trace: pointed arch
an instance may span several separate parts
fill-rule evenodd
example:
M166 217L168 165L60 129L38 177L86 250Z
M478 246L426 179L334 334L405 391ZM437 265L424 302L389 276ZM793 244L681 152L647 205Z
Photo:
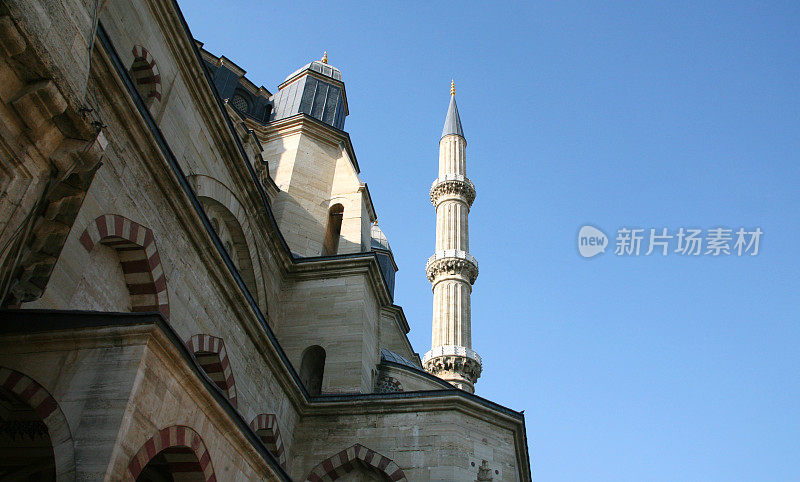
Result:
M6 367L0 366L0 386L12 392L30 406L42 420L46 427L50 438L56 467L56 476L58 480L71 480L75 478L76 474L74 443L67 420L60 406L50 392L34 380L22 373Z
M194 355L198 362L205 372L211 379L225 394L234 407L238 407L237 393L234 375L224 343L222 339L208 334L195 334L186 343L188 348Z
M106 214L98 217L84 231L79 239L88 253L99 243L115 249L119 257L125 279L131 298L131 307L133 312L160 311L169 320L170 311L166 279L153 233L150 229L117 214Z
M224 184L215 178L201 174L196 174L189 177L189 181L198 197L218 234L224 229L233 234L231 241L236 249L236 256L232 256L235 264L246 285L258 302L264 312L268 309L263 277L256 245L255 237L248 219L247 209L241 204L234 193ZM225 210L228 215L215 216L215 205Z
M259 414L250 424L250 428L255 432L270 451L278 460L281 466L286 470L286 456L284 450L283 442L277 422L277 418L275 414L268 414Z
M147 105L151 105L156 100L161 101L161 77L155 61L144 46L136 45L132 49L134 60L130 68L130 74L135 84L137 89Z
M309 482L319 482L337 479L354 469L356 464L361 464L383 475L389 480L394 482L407 480L403 470L392 460L360 444L354 445L324 460L310 471L305 480Z
M126 481L136 480L149 463L158 456L163 456L172 473L181 474L181 480L202 480L206 482L216 482L216 478L209 453L201 436L191 427L177 425L162 429L155 435L146 441L129 462L126 474ZM187 454L193 455L189 461L185 460Z

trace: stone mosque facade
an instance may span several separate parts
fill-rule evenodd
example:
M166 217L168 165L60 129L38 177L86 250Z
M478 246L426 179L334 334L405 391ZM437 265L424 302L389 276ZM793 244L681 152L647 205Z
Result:
M291 73L273 92L248 80L245 71L226 57L214 55L194 40L175 0L0 0L0 371L0 480L249 481L253 480L342 481L526 481L532 478L523 415L474 394L483 363L471 344L470 301L479 266L469 251L468 215L477 191L467 175L466 141L452 88L441 140L437 175L429 193L436 215L435 250L424 268L433 291L432 344L421 359L408 340L409 322L394 299L396 265L344 124L349 112L343 74L324 57Z

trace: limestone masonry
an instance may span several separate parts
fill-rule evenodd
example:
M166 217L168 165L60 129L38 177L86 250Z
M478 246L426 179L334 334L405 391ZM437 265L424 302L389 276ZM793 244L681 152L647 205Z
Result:
M468 214L477 192L466 174L466 142L452 87L440 148L438 175L429 192L436 214L436 243L425 270L433 288L432 347L422 360L408 341L409 324L394 298L396 264L387 236L380 228L368 186L360 178L360 166L344 122L350 114L343 74L324 57L291 72L274 93L248 80L243 69L225 57L208 52L192 36L176 2L169 0L4 0L0 2L0 318L0 480L249 481L253 480L344 481L526 481L532 478L523 415L473 394L483 363L471 345L471 293L479 268L469 249Z

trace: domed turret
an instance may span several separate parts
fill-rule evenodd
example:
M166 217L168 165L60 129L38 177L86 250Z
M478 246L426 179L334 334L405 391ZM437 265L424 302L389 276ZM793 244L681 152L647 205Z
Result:
M339 69L327 63L320 60L315 60L298 69L285 78L284 83L285 83L302 74L306 70L310 70L331 78L332 79L342 82L342 76Z
M279 90L273 99L274 106L272 120L278 120L300 114L305 114L343 131L345 118L349 113L346 97L345 88L340 70L327 63L327 52L321 60L308 63L288 76L284 82L279 85Z
M371 239L371 250L375 252L381 270L387 283L390 294L393 298L394 292L395 280L395 276L398 269L396 264L387 238L378 224L376 220L371 227L370 235Z
M392 252L388 240L383 232L379 226L376 221L371 227L371 249L380 249Z

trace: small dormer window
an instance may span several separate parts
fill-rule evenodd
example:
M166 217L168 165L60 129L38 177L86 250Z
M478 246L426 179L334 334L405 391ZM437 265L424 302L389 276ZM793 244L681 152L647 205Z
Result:
M247 113L249 109L249 105L245 97L238 93L235 93L231 100L231 105L236 109L241 112Z

